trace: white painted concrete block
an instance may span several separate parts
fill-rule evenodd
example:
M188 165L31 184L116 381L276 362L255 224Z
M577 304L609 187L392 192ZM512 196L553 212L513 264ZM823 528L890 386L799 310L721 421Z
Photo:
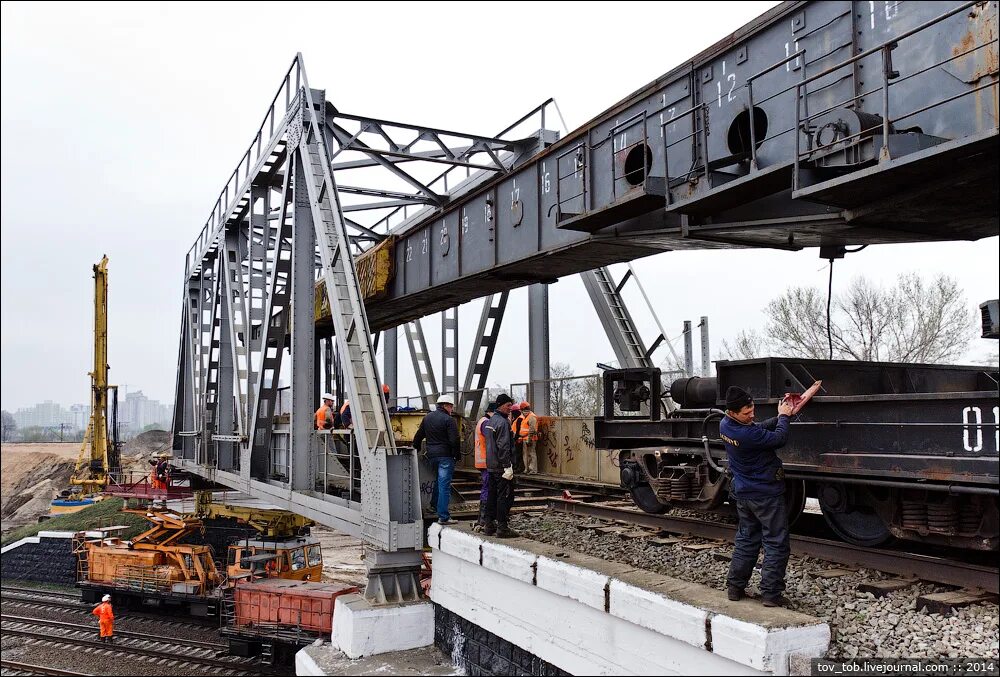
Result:
M611 578L609 589L609 611L612 615L668 637L676 639L696 647L705 648L707 639L706 620L710 615L706 610L676 601L660 594Z
M504 572L476 566L464 560L439 551L435 552L431 599L462 617L570 673L582 675L755 675L761 672L682 641L663 635L577 601L508 576ZM499 563L504 555L494 554L495 561ZM518 563L505 560L513 566Z
M311 655L303 648L296 652L295 657L295 675L299 677L321 677L326 674Z
M438 522L432 522L427 531L427 545L435 549L439 548L440 544L439 540L442 527Z
M606 611L606 590L610 577L595 571L543 556L538 556L536 564L536 575L535 582L538 588L575 600L600 611Z
M788 628L769 628L723 615L717 615L712 618L712 639L713 649L716 654L741 661L757 669L777 675L788 675L789 654L795 653L800 656L819 657L827 650L830 639L829 626L824 623Z
M378 607L373 607L359 594L337 596L334 612L333 644L351 659L378 654L417 648L432 645L434 638L434 614L432 605L425 602Z
M519 581L533 585L535 577L534 565L538 557L535 553L495 542L484 540L481 547L482 551L482 566Z
M479 565L481 560L480 547L484 540L476 535L449 527L440 528L440 551L460 558L466 561Z

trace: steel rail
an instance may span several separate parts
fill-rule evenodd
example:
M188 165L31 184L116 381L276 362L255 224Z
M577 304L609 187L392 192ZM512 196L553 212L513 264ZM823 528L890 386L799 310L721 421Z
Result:
M159 643L177 645L177 650L170 651L117 643L108 644L97 639L78 637L13 627L3 627L3 634L7 636L21 636L49 643L61 643L84 647L92 647L124 654L129 654L173 661L179 664L186 664L228 670L235 674L247 674L254 675L261 674L254 663L242 662L235 660L226 660L202 656L184 654L179 651L186 647L169 638L165 638Z
M131 631L115 630L115 636L119 637L135 639L143 641L164 642L174 644L180 644L194 648L218 651L228 651L228 645L221 643L186 639L172 638L161 635ZM0 614L0 620L37 625L79 630L83 629L79 623L75 623L46 619Z
M35 675L44 675L74 677L91 677L91 673L84 673L18 662L5 660L0 661L0 668L14 670L19 673L23 673Z
M929 581L968 588L978 588L994 594L1000 593L1000 568L969 563L958 560L897 550L856 546L844 542L793 534L790 539L792 554L813 557L847 565L873 569L901 576L910 576ZM732 541L737 525L700 521L695 519L647 513L637 510L562 499L550 499L547 508L553 511L622 521L674 533L712 539Z

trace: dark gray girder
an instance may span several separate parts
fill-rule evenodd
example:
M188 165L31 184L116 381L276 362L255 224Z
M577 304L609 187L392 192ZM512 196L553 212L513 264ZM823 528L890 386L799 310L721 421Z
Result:
M872 13L868 3L841 1L783 3L501 176L494 177L439 209L427 209L396 228L395 277L389 295L368 305L372 327L385 327L489 294L667 250L724 247L763 247L793 250L829 244L851 245L983 238L998 234L997 89L997 4L947 1L891 4ZM849 127L856 118L863 119L863 129Z

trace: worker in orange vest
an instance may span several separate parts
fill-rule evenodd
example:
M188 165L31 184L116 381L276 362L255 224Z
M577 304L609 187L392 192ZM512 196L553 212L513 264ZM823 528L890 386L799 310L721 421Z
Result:
M515 437L521 444L526 474L537 474L537 459L536 452L538 437L538 424L537 417L531 410L530 402L524 401L520 403L521 416L518 420Z
M114 620L114 616L109 594L105 594L102 598L102 602L93 609L92 614L98 617L99 621L99 634L101 642L113 643Z
M523 462L523 455L521 441L520 437L518 433L521 420L520 403L515 401L511 407L510 416L510 426L512 434L513 446L513 461L515 474L523 474L525 470Z
M158 463L156 459L149 459L150 468L149 479L149 483L151 490L157 491L161 489L160 483L157 472L158 468Z
M486 527L485 513L489 494L489 472L486 457L486 441L483 427L492 417L496 408L495 403L491 402L487 406L484 415L477 422L474 435L474 452L475 467L481 471L481 490L479 506L479 518L472 531L480 532Z
M315 413L315 430L326 430L334 428L334 395L325 392L322 396L322 403Z

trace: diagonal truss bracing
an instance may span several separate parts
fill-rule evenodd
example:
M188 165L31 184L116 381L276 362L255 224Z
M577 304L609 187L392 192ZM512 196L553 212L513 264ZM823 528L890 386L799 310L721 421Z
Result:
M289 68L253 139L222 191L186 260L174 424L176 461L185 469L364 538L370 547L368 597L377 602L403 601L420 597L416 576L423 542L416 457L411 448L396 448L374 360L374 351L354 259L355 254L385 238L392 226L415 210L438 209L471 181L508 172L527 143L339 113L320 90L309 89L301 54ZM328 434L312 429L322 372L338 373L337 389L349 401L354 425L350 463L329 460L334 453L343 453ZM324 280L336 351L324 350L314 322L317 281ZM332 482L325 469L348 465L361 470ZM457 390L457 373L447 373Z

